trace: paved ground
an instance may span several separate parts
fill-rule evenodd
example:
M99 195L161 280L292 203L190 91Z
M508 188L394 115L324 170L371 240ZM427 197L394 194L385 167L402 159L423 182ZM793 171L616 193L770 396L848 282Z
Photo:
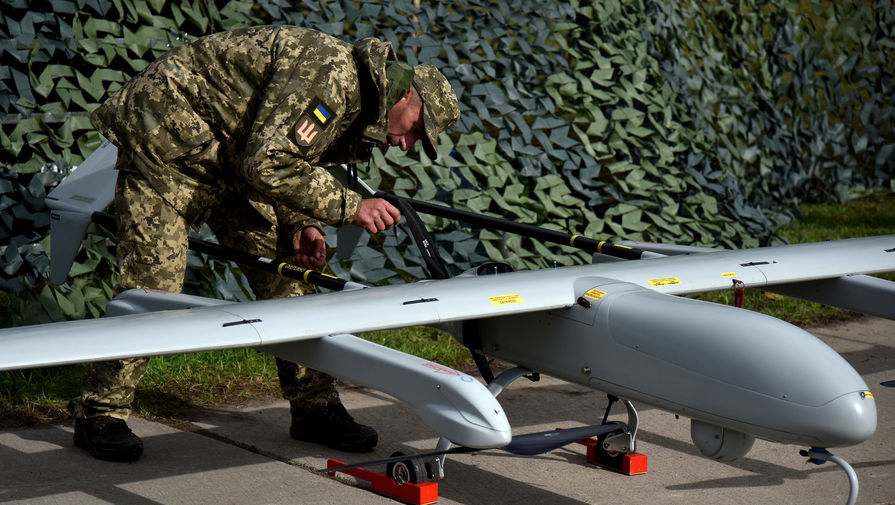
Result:
M134 465L99 462L71 445L71 429L57 426L0 432L0 504L263 504L396 503L369 491L367 485L350 477L331 478L312 472L331 457L354 462L360 457L289 440L287 403L274 401L236 409L206 409L190 413L196 432L181 431L136 418L131 424L147 446L144 458ZM635 504L738 504L771 503L792 504L845 503L847 495L846 475L832 464L809 466L795 448L758 441L745 460L727 465L700 458L689 439L689 421L655 409L642 409L639 451L649 456L649 472L641 476L622 476L585 463L585 447L576 444L538 457L520 457L497 451L451 456L446 467L447 478L439 482L440 504L590 503ZM855 467L861 482L858 504L895 504L895 389L879 386L882 381L895 380L895 322L863 317L853 322L815 329L814 333L841 352L864 377L876 399L880 422L875 436L865 443L836 452ZM539 384L519 380L500 396L516 434L592 423L598 420L606 403L602 394L545 377ZM379 428L381 444L368 458L387 457L395 450L422 451L433 449L436 435L407 409L379 392L361 388L345 390L342 398L359 420ZM619 406L614 418L625 420Z

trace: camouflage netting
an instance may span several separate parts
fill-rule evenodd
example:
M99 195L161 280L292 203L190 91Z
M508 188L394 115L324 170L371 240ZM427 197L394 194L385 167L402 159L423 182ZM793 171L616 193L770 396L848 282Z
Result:
M629 2L455 1L417 7L410 0L378 4L343 0L326 2L162 0L6 0L3 7L0 78L0 168L9 184L0 197L3 290L30 286L44 291L45 260L38 245L20 240L26 219L34 221L34 234L44 237L43 218L26 218L46 210L22 203L29 199L18 185L39 196L38 184L22 175L65 170L80 163L102 140L89 124L88 113L108 95L165 50L194 36L249 25L281 22L311 27L349 40L372 35L392 41L409 63L428 61L440 67L456 87L464 118L441 141L444 156L434 165L420 152L381 151L360 173L374 185L404 195L601 239L642 239L703 245L752 246L774 242L774 231L794 213L799 202L840 200L873 188L895 189L895 139L892 97L895 13L884 0L840 4L753 0L687 3L646 0ZM423 215L454 272L490 257L520 269L588 262L588 254ZM407 233L400 229L366 241L349 263L330 262L335 272L372 282L399 282L402 278L426 276ZM229 285L223 291L240 298L239 282L217 264L194 281L197 286ZM41 175L40 183L50 185L59 178Z

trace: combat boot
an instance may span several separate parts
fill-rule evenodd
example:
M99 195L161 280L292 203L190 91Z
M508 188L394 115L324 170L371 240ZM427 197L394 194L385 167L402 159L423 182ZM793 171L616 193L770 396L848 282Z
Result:
M76 446L89 452L93 457L107 461L126 462L136 461L141 457L143 450L143 444L140 438L134 434L123 420L107 416L100 416L83 419L76 419L75 423L74 442Z
M378 433L371 427L359 424L350 415L340 402L321 411L294 415L290 429L290 436L297 440L322 444L338 450L353 452L362 452L372 450L378 442Z

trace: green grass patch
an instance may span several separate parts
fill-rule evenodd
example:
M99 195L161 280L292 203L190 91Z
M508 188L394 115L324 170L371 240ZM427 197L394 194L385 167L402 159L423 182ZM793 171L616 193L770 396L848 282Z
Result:
M189 397L194 405L211 405L222 402L229 403L238 403L262 394L276 394L279 389L275 362L272 356L245 348L153 357L140 387L147 390L159 390L177 392L185 397Z
M466 368L474 366L469 351L446 333L430 327L413 327L401 329L372 332L361 335L365 338L375 343L421 357L454 368Z
M802 206L802 218L785 226L778 232L792 243L811 242L890 234L895 233L895 194L894 193L874 194L854 200L844 205L838 204L821 204Z
M64 419L68 417L66 407L68 400L76 395L80 388L80 380L84 365L70 365L64 366L0 372L0 428L26 426Z

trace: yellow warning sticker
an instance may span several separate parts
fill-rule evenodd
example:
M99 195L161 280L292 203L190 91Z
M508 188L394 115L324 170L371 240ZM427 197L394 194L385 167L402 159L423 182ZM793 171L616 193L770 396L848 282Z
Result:
M506 295L492 296L488 298L492 304L499 306L506 305L522 303L523 301L521 297L517 294Z
M584 296L596 300L600 300L603 296L607 295L605 294L607 293L600 290L595 289L591 289L585 293Z
M721 274L721 276L725 278L733 278L737 276L735 272L726 272Z
M652 279L648 280L651 286L656 287L662 286L682 284L682 282L679 278L675 277L669 277L665 278Z

